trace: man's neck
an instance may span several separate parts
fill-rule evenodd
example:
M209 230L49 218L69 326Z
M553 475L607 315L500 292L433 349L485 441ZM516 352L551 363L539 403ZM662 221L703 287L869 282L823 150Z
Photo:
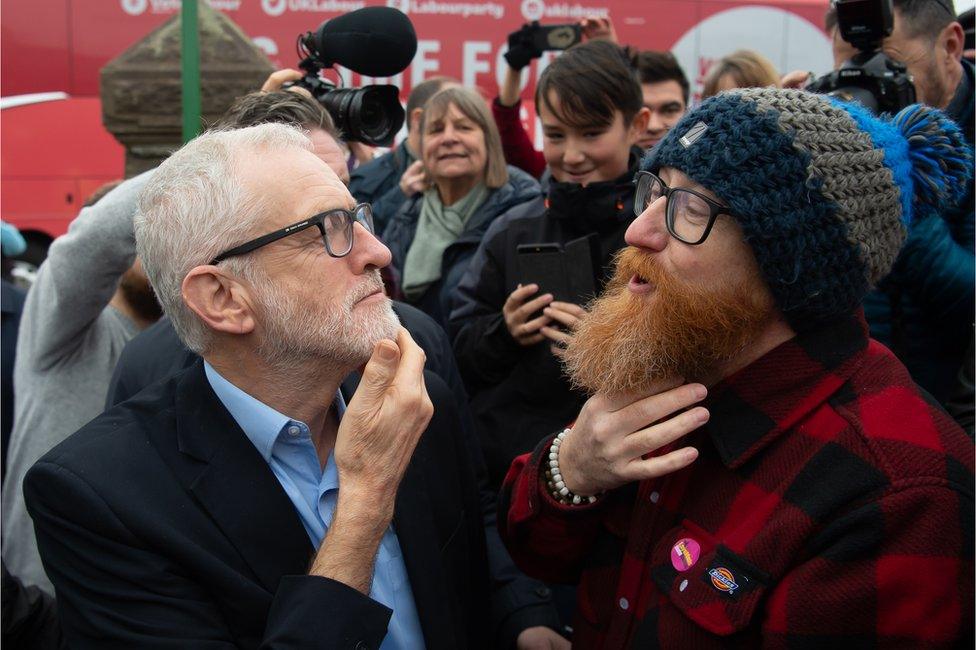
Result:
M125 297L121 288L118 288L108 304L128 318L141 330L145 329L155 322L156 318L148 318L143 315L131 305Z
M308 426L320 458L326 458L334 445L338 421L330 411L339 387L349 370L310 362L298 363L286 368L278 367L266 363L252 351L236 350L210 353L205 359L222 377L257 400L294 420L301 421Z
M419 158L418 154L420 145L419 140L419 135L415 135L412 131L402 143L410 157L415 160Z
M938 107L943 110L947 109L958 91L962 82L964 73L962 62L957 61L948 74L945 97L943 97Z

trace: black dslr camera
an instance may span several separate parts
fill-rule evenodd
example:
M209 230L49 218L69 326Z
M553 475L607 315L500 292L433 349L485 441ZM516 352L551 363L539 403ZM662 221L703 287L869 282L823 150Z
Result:
M335 84L320 77L320 71L337 63L361 74L377 77L390 77L402 72L410 63L416 51L417 41L413 26L404 14L389 7L366 7L322 23L315 32L308 32L298 37L297 49L301 60L298 66L307 74L293 85L307 89L327 110L346 140L384 146L390 145L403 124L405 115L399 99L399 89L392 85L369 85L359 88L340 88Z
M883 39L892 33L893 25L893 11L892 0L836 0L837 22L841 37L860 51L842 64L840 68L811 82L806 89L815 92L832 96L845 101L857 101L875 114L894 113L917 101L912 77L908 74L904 65L891 59L880 51Z

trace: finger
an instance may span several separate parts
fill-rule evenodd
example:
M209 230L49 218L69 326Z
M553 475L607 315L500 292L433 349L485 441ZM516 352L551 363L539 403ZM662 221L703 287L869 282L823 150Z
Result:
M659 423L628 435L622 442L622 450L628 459L636 459L662 448L704 425L710 417L708 410L702 407L696 407Z
M541 334L534 334L530 336L522 336L517 339L521 346L530 346L535 345L545 340L545 337Z
M632 393L628 393L617 395L611 395L599 394L595 397L599 398L600 403L599 407L611 413L621 411L651 395L656 395L680 386L685 383L685 379L678 377L673 378L665 378L654 382L643 392L639 394Z
M794 70L783 76L780 83L783 88L792 88L796 89L801 88L805 85L811 76L809 72L802 70Z
M267 78L261 88L261 91L268 92L280 90L283 84L287 82L300 80L303 76L302 72L292 69L283 69L274 72Z
M521 338L537 332L544 326L546 325L551 321L548 317L544 315L518 326L516 330Z
M559 309L553 308L552 305L544 309L543 313L565 326L575 329L580 321L580 319L574 315Z
M657 478L680 470L689 465L698 457L698 450L692 447L685 447L658 457L636 460L627 465L621 473L630 481L640 481Z
M509 296L506 301L505 306L511 310L515 310L527 297L532 295L540 289L537 284L532 283L523 286L521 285L514 290Z
M566 353L565 349L559 345L553 343L550 347L550 352L555 356L560 359L564 358Z
M575 316L578 318L584 317L587 313L583 307L574 303L571 303L559 301L553 301L550 306L551 307Z
M527 302L517 309L514 315L518 321L524 321L534 314L540 311L551 302L553 298L552 294L547 293L537 297Z
M400 357L400 350L394 342L388 339L383 339L376 344L369 360L363 370L361 380L354 395L354 399L361 396L369 400L379 399L387 389L396 375Z
M702 384L686 384L640 400L618 412L620 419L619 426L629 431L635 431L663 419L676 412L692 406L706 397L707 391Z
M397 339L397 345L400 351L400 362L393 382L404 389L414 389L421 385L426 356L425 352L420 347L405 328L401 327Z
M559 329L547 326L543 326L539 331L547 338L559 344L566 345L572 340L572 337Z

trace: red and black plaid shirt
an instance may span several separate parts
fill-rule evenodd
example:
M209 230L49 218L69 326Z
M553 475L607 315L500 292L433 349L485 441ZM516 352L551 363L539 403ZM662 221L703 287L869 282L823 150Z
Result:
M712 389L706 404L712 414L708 425L688 437L701 455L690 467L662 478L617 489L590 506L561 506L548 495L541 477L551 438L513 463L502 490L499 527L516 562L527 574L552 582L579 583L573 647L583 648L757 646L820 648L876 647L941 647L973 642L974 444L942 410L920 394L902 365L880 344L868 340L862 319L851 319L785 343Z

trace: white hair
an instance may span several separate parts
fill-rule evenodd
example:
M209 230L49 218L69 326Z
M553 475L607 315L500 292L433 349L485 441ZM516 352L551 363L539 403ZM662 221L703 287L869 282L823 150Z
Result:
M195 267L208 264L220 253L260 234L252 231L266 211L265 201L242 187L238 164L244 155L262 155L292 148L311 150L311 141L301 129L283 124L263 124L240 129L208 131L182 147L156 169L141 195L135 222L137 252L159 300L185 345L199 355L207 352L212 340L212 333L182 299L182 283L188 272ZM252 267L246 257L227 259L224 265L228 270L248 280L252 274Z

